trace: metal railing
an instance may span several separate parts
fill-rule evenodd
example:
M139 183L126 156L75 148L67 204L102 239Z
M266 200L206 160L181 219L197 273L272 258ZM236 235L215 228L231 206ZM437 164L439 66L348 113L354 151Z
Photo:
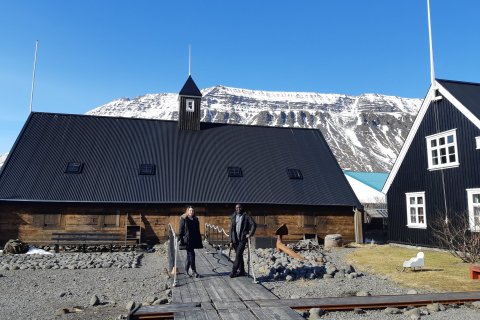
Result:
M177 265L178 247L178 243L176 234L171 223L168 224L169 240L169 270L170 268L172 275L173 273L173 280L172 287L175 287L177 283Z
M230 238L229 234L227 234L224 228L214 225L207 223L205 223L204 236L204 240L206 241L213 246L219 248L217 247L223 248L227 246L230 242Z

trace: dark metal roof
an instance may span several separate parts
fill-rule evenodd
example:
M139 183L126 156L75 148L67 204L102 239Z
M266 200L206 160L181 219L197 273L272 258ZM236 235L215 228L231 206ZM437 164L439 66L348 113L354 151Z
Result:
M41 113L32 113L13 148L0 176L0 200L30 201L152 203L246 203L361 206L319 130L202 123L200 131L179 131L175 121ZM83 166L80 174L66 174L65 169L69 162L81 162ZM155 165L155 175L139 175L139 166L146 163ZM291 180L286 173L286 168L298 168L302 173L303 180ZM243 177L228 177L227 167L238 167L242 169Z
M480 119L480 84L478 83L463 82L457 81L437 79L438 82L446 89L460 102L473 113L476 117Z
M193 80L191 76L190 75L182 88L179 93L179 95L188 96L202 97L202 95L200 91Z

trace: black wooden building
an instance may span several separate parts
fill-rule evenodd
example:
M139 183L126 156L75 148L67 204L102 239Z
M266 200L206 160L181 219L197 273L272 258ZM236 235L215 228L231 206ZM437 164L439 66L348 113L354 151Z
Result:
M388 237L390 242L426 246L437 246L431 227L441 221L455 223L467 216L473 232L478 231L480 214L480 84L437 79L430 88L383 189L387 197L389 217L389 233Z
M130 230L138 230L143 240L160 241L168 236L168 224L176 225L186 205L193 205L202 224L210 223L227 227L235 203L243 202L258 224L257 235L272 236L280 225L287 224L290 231L300 237L304 234L317 234L321 240L328 233L341 233L347 241L361 241L362 235L360 204L345 178L333 154L319 130L207 123L201 122L201 93L190 76L179 94L179 120L175 121L32 112L9 155L0 174L0 244L10 238L19 238L29 241L48 241L54 232L94 231L129 234Z

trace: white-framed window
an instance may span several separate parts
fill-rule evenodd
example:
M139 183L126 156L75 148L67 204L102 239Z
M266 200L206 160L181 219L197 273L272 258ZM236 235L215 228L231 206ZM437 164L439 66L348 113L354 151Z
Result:
M458 152L457 145L456 133L456 129L425 137L426 138L427 146L428 170L434 170L439 169L459 166Z
M479 232L480 230L480 188L475 188L477 189L466 189L467 193L468 205L469 218L470 230L472 231Z
M406 193L407 213L407 222L408 220L407 226L410 228L426 228L426 221L425 198L425 192L416 192L414 193Z
M476 136L478 137L475 137L476 143L476 149L480 149L480 136Z
M195 101L192 99L186 99L186 111L190 112L194 112Z

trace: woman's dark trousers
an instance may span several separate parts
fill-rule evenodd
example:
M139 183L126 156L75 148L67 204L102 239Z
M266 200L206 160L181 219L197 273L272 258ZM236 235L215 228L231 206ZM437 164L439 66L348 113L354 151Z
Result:
M236 253L232 271L234 273L243 275L245 272L244 259L243 255L246 245L247 241L240 241L239 243L233 244Z
M195 258L195 254L194 249L190 249L188 248L186 249L187 255L187 259L185 268L185 272L188 273L189 268L191 267L192 271L196 272Z

